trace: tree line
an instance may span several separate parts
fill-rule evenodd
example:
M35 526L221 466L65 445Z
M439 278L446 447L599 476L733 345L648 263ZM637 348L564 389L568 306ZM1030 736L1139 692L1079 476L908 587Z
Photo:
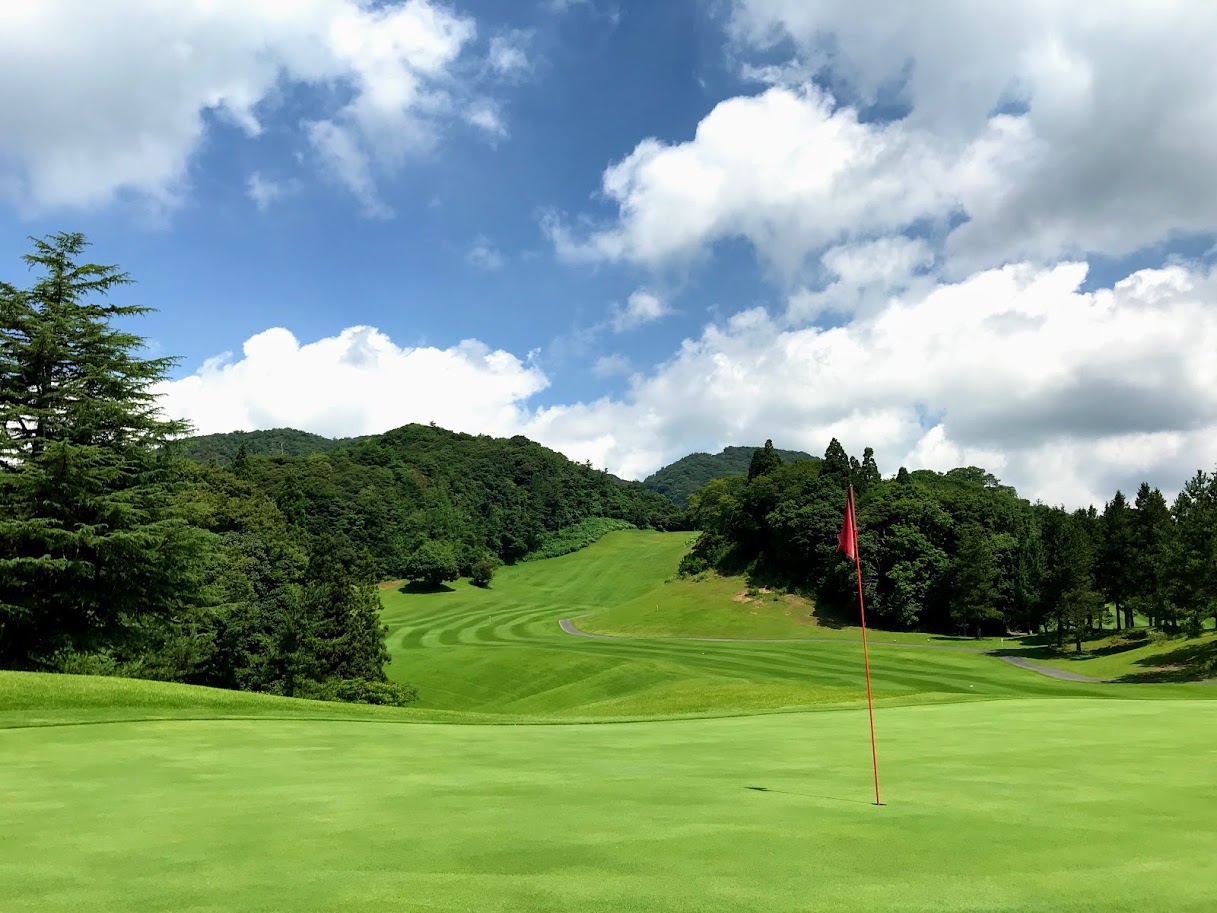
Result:
M690 498L690 519L704 532L682 564L682 573L695 574L707 569L740 574L809 592L826 611L856 612L856 586L851 565L835 552L849 485L854 485L867 610L879 626L956 633L1055 632L1059 641L1071 636L1078 650L1087 631L1106 626L1133 627L1136 617L1162 629L1198 634L1207 620L1217 616L1217 474L1197 471L1169 506L1160 490L1142 483L1132 503L1118 490L1101 512L1093 507L1071 511L1026 500L983 469L968 466L943 473L900 468L893 478L882 478L870 447L858 461L833 439L821 460L785 464L769 443L755 453L747 476L714 480Z

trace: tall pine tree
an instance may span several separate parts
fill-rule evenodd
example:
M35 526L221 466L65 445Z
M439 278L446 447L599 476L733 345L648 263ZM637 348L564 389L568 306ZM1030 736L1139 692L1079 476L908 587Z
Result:
M142 359L143 339L115 326L114 321L146 313L150 308L107 303L108 292L131 281L115 267L77 262L87 244L82 235L63 233L33 240L34 250L23 259L40 276L28 290L0 282L0 666L34 668L50 665L61 652L111 647L137 634L145 623L171 612L195 589L193 576L204 541L174 506L175 471L162 446L188 426L161 416L153 386L165 377L171 358Z

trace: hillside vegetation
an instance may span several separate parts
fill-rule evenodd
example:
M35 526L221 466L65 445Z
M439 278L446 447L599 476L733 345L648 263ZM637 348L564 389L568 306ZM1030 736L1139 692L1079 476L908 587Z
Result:
M688 455L662 468L643 480L642 484L651 490L664 495L683 508L688 506L689 497L712 480L747 475L749 466L758 447L730 446L715 454L696 452ZM785 463L819 459L801 451L774 449Z
M247 455L291 456L304 456L312 453L332 451L361 441L366 437L339 438L335 439L290 428L267 429L269 430L239 431L187 437L175 443L175 450L184 457L201 462L206 462L214 459L222 465L227 465L243 450Z

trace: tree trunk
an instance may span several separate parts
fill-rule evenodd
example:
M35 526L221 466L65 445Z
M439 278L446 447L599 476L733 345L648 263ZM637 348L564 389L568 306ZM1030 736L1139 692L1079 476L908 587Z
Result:
M1075 633L1076 637L1075 642L1075 652L1080 654L1082 651L1082 630L1080 626L1075 626Z
M1063 619L1059 612L1056 617L1057 648L1063 647L1064 631Z
M1125 616L1126 628L1130 630L1135 626L1134 609L1125 608Z

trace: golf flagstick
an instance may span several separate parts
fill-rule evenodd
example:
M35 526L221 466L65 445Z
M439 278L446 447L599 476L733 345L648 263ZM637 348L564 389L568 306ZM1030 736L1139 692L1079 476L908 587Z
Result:
M862 640L864 651L864 662L867 692L875 792L875 806L881 806L873 710L873 700L870 673L863 589L858 542L853 489L851 484L848 489L846 513L843 526L840 534L838 551L843 552L855 562L862 632Z

